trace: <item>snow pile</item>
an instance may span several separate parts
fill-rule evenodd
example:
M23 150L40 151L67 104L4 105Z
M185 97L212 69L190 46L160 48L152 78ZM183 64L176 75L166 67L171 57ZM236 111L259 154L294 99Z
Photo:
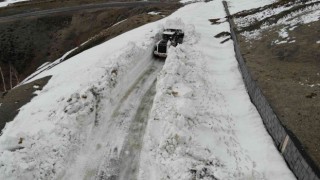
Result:
M182 29L183 31L187 29L185 29L185 24L183 23L181 19L170 19L166 21L164 27L167 29Z
M212 26L208 19L224 16L224 10L220 1L214 1L209 3L201 3L188 6L177 15L181 18L176 22L186 22L185 27L196 27L184 34L186 38L183 44L169 50L169 55L163 68L158 77L157 90L150 116L149 123L146 131L139 172L139 179L143 180L154 179L226 179L295 179L277 150L265 129L258 113L251 103L246 91L235 59L232 40L220 45L220 40L212 37L220 32L230 31L227 23ZM201 19L196 17L201 13Z

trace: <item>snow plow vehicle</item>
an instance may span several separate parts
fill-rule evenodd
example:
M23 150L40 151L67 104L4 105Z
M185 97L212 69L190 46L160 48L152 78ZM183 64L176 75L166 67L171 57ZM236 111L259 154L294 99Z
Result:
M167 50L168 50L170 46L177 46L178 44L182 44L184 36L184 32L180 29L165 29L162 35L162 39L156 43L154 51L154 56L164 58L168 57L167 56Z

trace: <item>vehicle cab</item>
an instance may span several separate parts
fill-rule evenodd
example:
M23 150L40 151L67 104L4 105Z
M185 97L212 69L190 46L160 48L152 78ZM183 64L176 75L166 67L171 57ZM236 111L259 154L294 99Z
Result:
M182 30L180 29L165 29L162 34L162 40L158 41L155 46L154 51L154 55L158 57L163 57L163 58L167 57L167 51L171 45L173 46L177 46L177 45L182 43L183 42L184 34Z

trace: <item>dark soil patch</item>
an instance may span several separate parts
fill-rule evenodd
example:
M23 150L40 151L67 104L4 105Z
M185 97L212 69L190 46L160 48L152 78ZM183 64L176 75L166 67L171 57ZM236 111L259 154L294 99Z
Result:
M6 123L12 121L15 116L19 113L19 109L24 105L31 101L33 97L37 95L33 93L38 90L42 90L42 89L47 83L50 79L52 77L48 76L32 82L22 85L2 94L0 98L0 129L2 130L5 126Z
M2 23L0 27L0 47L1 51L0 56L0 65L5 77L5 81L8 88L10 83L9 70L9 64L11 63L16 70L19 76L19 79L23 79L27 75L34 71L36 67L37 67L43 63L51 60L56 57L54 52L50 52L50 47L54 37L54 33L68 26L72 20L72 16L61 15L61 16L50 17L46 17L30 20L21 21L17 21L12 23ZM60 48L66 48L68 47L62 46ZM2 91L2 81L0 85Z
M32 0L30 1L24 1L15 3L10 5L11 6L1 7L0 10L0 16L6 16L11 15L28 12L58 8L65 7L70 7L89 4L105 3L112 2L133 2L137 0L119 0L115 1L111 0ZM170 0L166 0L162 2L178 2L177 0L169 1Z
M232 35L228 32L224 31L225 32L222 32L214 36L216 38L226 37Z
M297 41L293 43L277 44L272 42L279 38L278 31L284 27L276 27L267 31L263 32L260 40L247 40L239 36L240 43L242 52L248 67L253 77L257 82L263 93L267 98L281 121L285 126L295 134L316 164L320 167L320 102L319 98L320 90L320 45L315 42L320 39L320 20L306 25L301 25L292 31L288 31L289 37L293 38Z
M221 24L222 22L219 21L222 19L218 18L216 19L209 19L209 20L211 23L211 25Z
M228 38L220 42L220 44L223 44L228 41L232 39L230 38Z

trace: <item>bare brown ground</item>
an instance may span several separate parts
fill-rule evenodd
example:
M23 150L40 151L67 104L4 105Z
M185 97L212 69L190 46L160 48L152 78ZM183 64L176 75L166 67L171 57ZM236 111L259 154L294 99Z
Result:
M11 121L19 112L19 110L22 106L31 101L32 98L36 96L35 91L40 91L47 83L51 77L49 76L48 76L29 83L13 89L8 92L5 94L1 94L0 97L0 130L2 130L7 122Z
M58 8L65 7L69 7L87 4L105 3L108 2L133 2L137 0L29 0L31 1L26 1L18 2L8 6L0 8L0 16L4 16L16 14L26 12L36 11L43 10ZM177 0L165 0L162 2L180 2Z
M293 37L297 41L293 43L278 44L271 43L277 39L281 39L277 32L283 27L277 27L266 31L262 33L261 39L246 41L242 36L240 39L241 50L250 71L283 124L296 135L308 153L317 165L320 166L320 45L315 42L320 40L320 20L306 25L301 25L292 31L288 31L290 37Z

